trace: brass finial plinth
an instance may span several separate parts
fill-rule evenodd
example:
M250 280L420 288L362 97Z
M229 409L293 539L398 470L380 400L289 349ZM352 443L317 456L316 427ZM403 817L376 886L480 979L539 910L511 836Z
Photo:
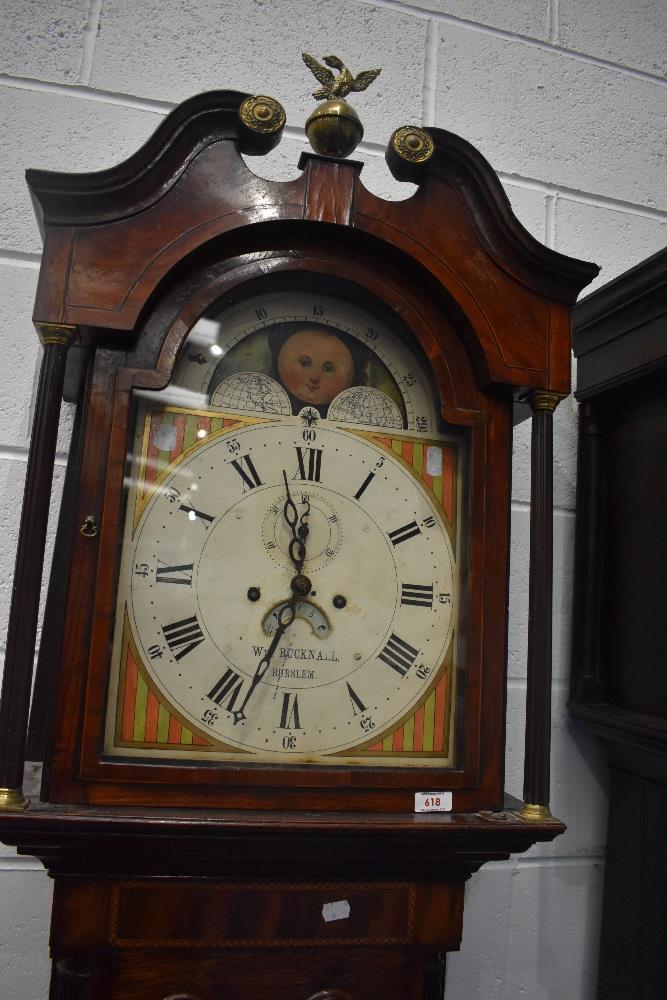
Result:
M362 71L355 76L350 72L339 57L332 55L323 57L324 65L307 53L302 53L304 61L322 86L312 93L314 98L325 101L309 117L306 123L306 133L313 149L319 154L332 157L346 157L352 153L363 137L364 132L362 124L356 112L344 98L352 91L361 92L369 86L382 70L376 69ZM332 69L338 70L336 76Z
M524 802L518 815L523 820L527 822L539 822L541 823L553 821L554 818L548 806L541 804L528 803Z
M22 788L10 788L0 787L0 811L24 811L28 806L28 801L24 795Z
M78 327L74 325L36 321L35 326L42 346L55 345L68 347L73 344L78 334Z

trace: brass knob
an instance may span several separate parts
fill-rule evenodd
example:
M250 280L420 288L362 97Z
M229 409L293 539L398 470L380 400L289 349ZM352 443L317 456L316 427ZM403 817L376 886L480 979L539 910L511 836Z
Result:
M80 529L80 534L85 537L89 538L96 537L99 531L99 527L95 517L91 514L86 516Z

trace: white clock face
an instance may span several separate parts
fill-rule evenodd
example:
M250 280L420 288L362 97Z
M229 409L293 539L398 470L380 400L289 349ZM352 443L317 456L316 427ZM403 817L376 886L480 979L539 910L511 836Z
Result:
M460 602L457 443L434 431L428 383L397 335L345 302L292 292L281 313L269 295L238 305L224 315L202 363L201 320L183 351L177 384L140 402L120 577L106 743L108 753L149 755L160 748L158 713L168 716L188 740L161 739L170 756L283 763L452 764L456 636ZM345 327L346 338L289 318L314 305ZM380 359L361 341L359 354L352 343L353 322L384 340L386 355ZM245 370L239 360L220 371L220 358L233 354L234 338L242 346L246 338ZM277 329L272 370L258 363L267 339ZM250 312L275 321L247 332ZM417 430L416 417L424 418L431 435ZM194 400L202 409L172 405ZM361 370L373 384L359 384Z

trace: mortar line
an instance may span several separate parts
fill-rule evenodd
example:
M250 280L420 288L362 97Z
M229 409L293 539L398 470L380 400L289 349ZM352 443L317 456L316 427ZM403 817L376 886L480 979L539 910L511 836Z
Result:
M512 512L530 512L530 501L516 499L512 499L510 505ZM574 518L576 513L574 508L554 504L553 509L553 513L565 518Z
M439 32L437 23L431 17L427 24L424 66L424 81L422 101L423 111L423 122L427 125L436 126L436 96L439 40Z
M0 856L0 871L10 872L23 871L40 871L46 874L44 867L37 859L32 860L22 857L14 857L10 854L5 856Z
M24 463L28 460L28 445L0 445L0 460L14 461ZM54 459L54 464L62 467L66 466L68 458L67 453L61 452L57 452Z
M550 0L549 5L549 40L552 44L557 45L559 38L559 0Z
M76 99L87 100L155 113L164 114L174 109L176 102L170 102L136 97L128 93L108 91L79 84L69 85L38 80L28 77L22 77L0 74L0 86L6 86L11 88L41 92L51 93L57 96L64 96Z
M402 3L397 0L359 0L375 7L380 7L398 12L410 14L420 18L432 18L437 21L459 27L467 28L478 33L487 34L508 41L514 41L549 52L555 52L585 63L606 68L641 79L667 86L667 81L664 77L598 57L587 53L582 53L546 39L540 39L454 15L422 8L417 4Z
M79 82L84 85L88 85L90 81L92 73L92 68L95 46L101 19L103 0L91 0L89 10L88 18L83 33L83 48L81 64L79 75Z
M516 690L522 690L526 688L527 680L526 676L508 674L507 679L507 687ZM569 677L552 676L551 685L551 689L558 689L565 690L569 688Z
M41 262L41 254L7 250L0 249L0 265L10 266L38 270Z

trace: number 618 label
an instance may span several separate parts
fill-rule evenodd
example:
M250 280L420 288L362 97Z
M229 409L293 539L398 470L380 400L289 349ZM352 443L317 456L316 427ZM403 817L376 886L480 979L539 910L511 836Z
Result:
M448 812L452 810L452 792L445 791L439 792L415 792L415 806L414 810L416 813L435 812Z

